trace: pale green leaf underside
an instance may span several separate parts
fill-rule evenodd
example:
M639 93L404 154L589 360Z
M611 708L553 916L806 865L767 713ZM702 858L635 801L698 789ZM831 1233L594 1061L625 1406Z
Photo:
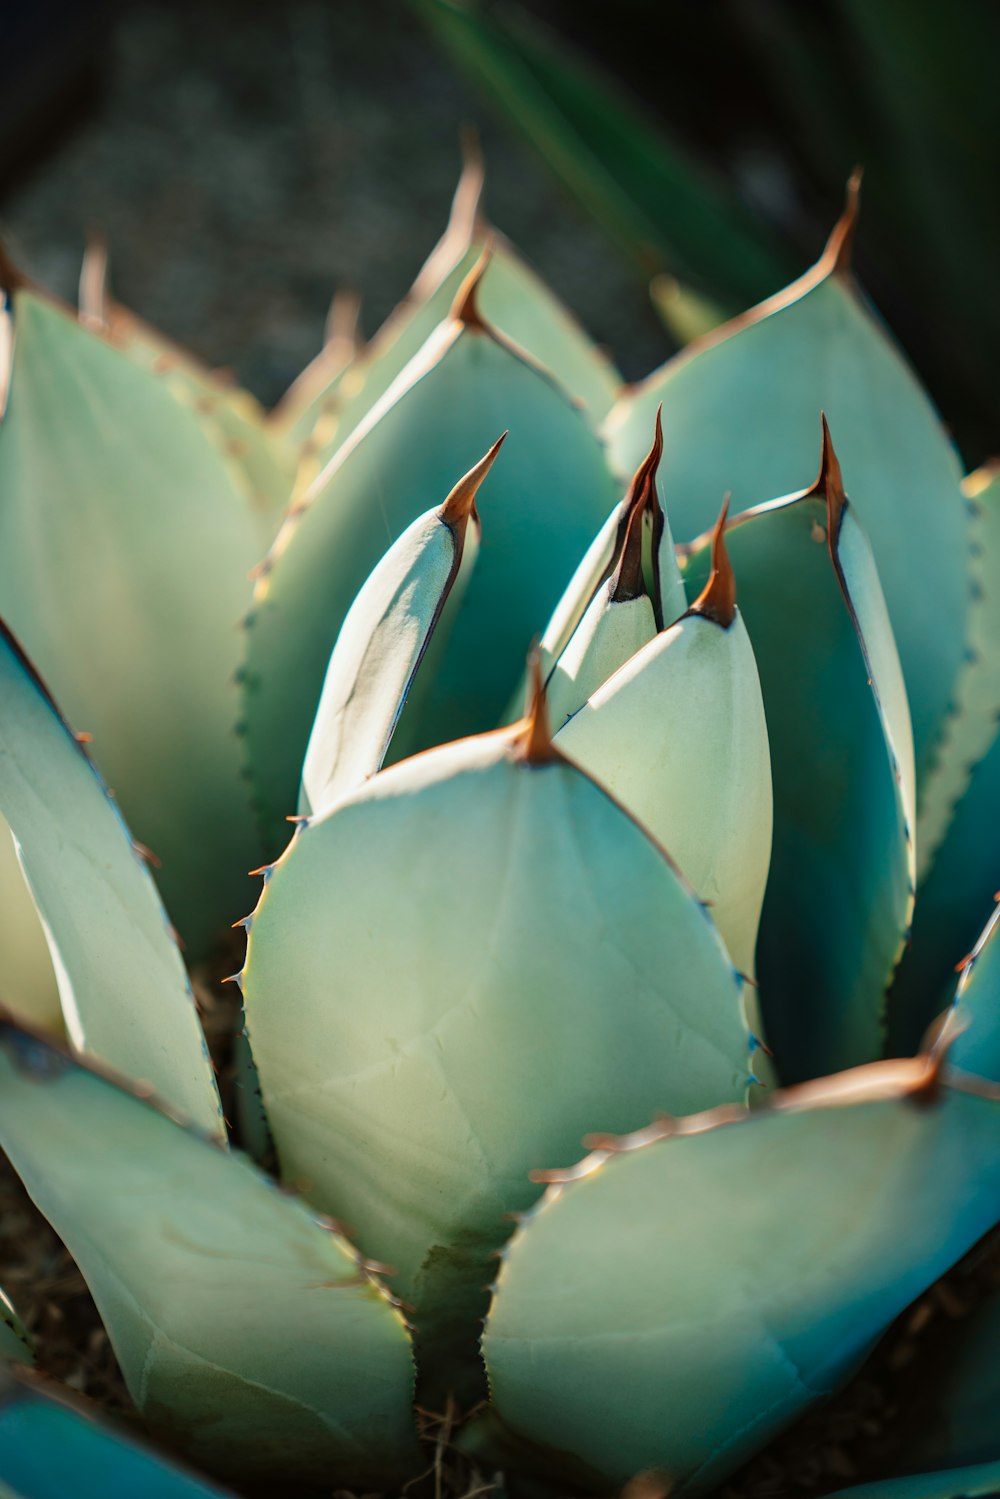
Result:
M737 1123L665 1139L622 1155L550 1198L512 1241L483 1341L497 1414L520 1436L557 1452L571 1452L610 1488L646 1467L663 1471L684 1494L707 1493L808 1406L841 1386L894 1317L991 1227L1000 1211L1000 1103L954 1092L927 1107L876 1086L868 1095L860 1077L856 1097L842 1091L836 1110L817 1104L788 1112L765 1109Z
M450 323L419 357L339 454L304 510L282 531L248 625L244 686L248 752L263 815L276 842L283 819L295 806L301 765L324 676L343 617L368 574L408 524L449 491L457 475L477 462L502 430L511 429L503 454L481 490L482 547L455 627L429 679L419 714L409 716L407 749L414 750L496 724L518 679L531 639L558 599L570 571L610 506L614 489L600 445L583 417L553 381L491 337Z
M412 523L374 569L347 614L330 661L305 758L298 813L311 816L323 812L342 795L360 785L380 768L429 641L439 624L441 612L461 573L466 581L478 546L478 527L467 528L464 540L433 509Z
M152 880L100 778L11 639L0 634L0 809L17 839L29 885L46 928L58 980L67 1030L75 1045L132 1078L146 1082L183 1115L210 1132L222 1129L218 1094L184 967Z
M615 796L670 854L701 899L706 902L735 966L752 978L756 940L770 857L772 829L772 796L767 727L752 647L739 614L727 629L698 615L686 616L653 639L606 681L556 736L556 746Z
M25 882L10 829L0 816L0 995L5 1006L19 1016L58 1035L64 1030L57 983L48 946L36 907Z
M379 773L363 790L303 831L273 871L252 922L243 981L248 1027L284 1175L353 1224L363 1250L397 1266L399 1292L412 1303L433 1380L456 1345L473 1346L489 1254L510 1232L503 1213L526 1207L538 1193L527 1173L546 1160L573 1160L586 1130L640 1124L656 1110L677 1111L746 1095L748 1042L738 980L708 916L643 831L578 771L561 763L533 767L513 756L511 736L500 733L443 748Z
M335 1476L344 1484L375 1483L398 1476L416 1459L410 1417L413 1372L408 1340L400 1317L363 1274L345 1242L240 1157L226 1152L113 1085L4 1025L0 1029L0 1140L35 1202L67 1245L93 1293L133 1398L152 1429L168 1432L172 1443L210 1471L289 1484Z
M10 400L0 431L0 608L76 726L93 734L95 758L136 834L161 860L158 880L172 918L194 957L245 905L245 870L259 861L234 725L238 703L232 680L241 653L237 625L248 599L247 573L260 556L260 535L217 447L204 433L200 418L174 398L162 380L37 296L21 291L14 296L15 352Z
M739 509L804 488L814 477L820 411L827 414L849 491L870 538L893 625L911 703L920 788L930 774L962 661L970 591L968 522L960 490L958 459L924 391L849 279L811 274L774 301L780 310L732 325L676 358L621 400L608 423L611 451L622 474L629 472L645 451L656 405L662 400L665 449L663 471L675 536L687 541L708 528L727 490Z
M614 673L655 637L657 630L652 603L647 595L621 601L610 598L606 585L598 591L549 675L546 684L546 695L550 722L554 731L558 731Z
M739 601L759 670L771 754L775 835L756 958L765 1026L782 1081L791 1083L876 1059L882 1053L887 988L909 924L913 896L912 781L909 727L895 652L862 532L849 508L841 527L840 558L853 607L853 618L828 552L826 505L813 498L794 498L759 508L727 530ZM708 571L708 547L705 543L689 562L688 589L695 590ZM874 632L863 648L854 621Z

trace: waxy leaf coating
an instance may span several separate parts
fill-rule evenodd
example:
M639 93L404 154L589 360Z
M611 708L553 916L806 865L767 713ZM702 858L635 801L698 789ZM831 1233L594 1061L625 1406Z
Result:
M689 540L709 527L723 492L732 491L740 509L804 488L813 470L815 425L821 410L828 415L848 486L870 541L881 579L911 703L919 784L931 773L961 667L971 594L968 519L961 493L960 463L939 419L905 359L867 305L845 263L845 244L854 228L850 209L815 268L784 292L694 344L622 398L607 424L612 454L621 472L629 472L644 450L654 410L662 401L666 456L663 470L677 539Z
M332 1224L317 1221L303 1204L282 1193L244 1158L227 1151L6 1021L0 1021L0 1142L33 1199L70 1250L96 1302L130 1392L148 1425L207 1470L281 1484L322 1481L334 1472L344 1484L378 1486L416 1469L418 1458L410 1418L413 1372L409 1341L400 1316Z
M411 1304L427 1378L440 1382L474 1350L492 1252L511 1231L504 1214L526 1208L538 1194L527 1173L545 1159L570 1160L589 1121L642 1123L654 1113L747 1096L749 1044L739 979L708 916L648 834L579 771L556 755L536 719L516 728L442 747L382 772L325 816L303 827L270 875L252 920L243 983L248 1029L284 1178L351 1223L363 1250L395 1266L394 1288Z
M222 1133L221 1109L212 1071L184 966L141 850L136 846L92 764L11 636L0 628L0 810L16 837L26 877L45 928L56 972L67 1032L76 1046L133 1078L151 1084L169 1103L206 1130Z
M896 1315L984 1234L1000 1215L1000 1098L963 1093L938 1074L938 1062L925 1058L878 1064L775 1096L772 1104L744 1116L725 1110L690 1120L666 1121L596 1154L557 1184L508 1247L485 1334L484 1351L497 1415L518 1438L543 1450L550 1466L571 1453L595 1489L615 1493L635 1472L654 1467L683 1495L707 1493L812 1403L837 1389L849 1378Z

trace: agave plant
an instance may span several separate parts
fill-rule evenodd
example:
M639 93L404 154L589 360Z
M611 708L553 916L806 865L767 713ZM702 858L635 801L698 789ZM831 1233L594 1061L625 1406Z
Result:
M450 227L404 304L367 348L355 350L341 303L327 347L269 417L113 302L91 257L79 315L58 306L6 264L7 402L0 433L0 810L13 831L1 968L10 1006L0 1021L0 1144L86 1278L136 1408L154 1436L220 1480L271 1493L395 1488L423 1471L416 1406L467 1415L459 1440L487 1466L572 1492L610 1492L650 1467L684 1493L707 1493L810 1405L846 1382L891 1322L1000 1220L1000 941L986 922L1000 871L991 838L1000 682L1000 486L985 473L968 479L914 375L866 304L849 268L858 186L818 265L795 285L629 389L513 249L481 219L476 164L462 178ZM1 1390L0 1482L31 1494L63 1481L46 1434L72 1418L20 1379ZM209 1052L190 980L202 996L232 920L246 932L238 1031ZM941 1495L997 1479L1000 1451L979 1422L977 1443L941 1438L926 1459L938 1472L886 1493ZM2 1302L0 1355L17 1365L32 1357L31 1330ZM263 856L259 899L245 917L245 867ZM164 1467L156 1493L210 1492ZM115 1465L116 1439L102 1436L93 1462ZM52 962L41 965L29 891Z

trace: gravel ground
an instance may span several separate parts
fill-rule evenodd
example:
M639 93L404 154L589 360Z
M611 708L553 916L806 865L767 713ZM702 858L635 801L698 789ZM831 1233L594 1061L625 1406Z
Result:
M331 291L340 284L363 289L363 324L370 334L402 294L443 226L459 166L458 131L464 121L480 127L488 163L488 209L634 379L664 357L668 348L642 289L615 248L563 198L534 160L499 128L455 76L400 0L302 0L260 9L217 0L198 7L177 0L125 7L102 54L102 95L89 115L0 205L0 223L27 269L64 296L74 296L85 229L99 225L110 242L115 290L121 299L211 363L229 367L265 401L273 401L317 349Z

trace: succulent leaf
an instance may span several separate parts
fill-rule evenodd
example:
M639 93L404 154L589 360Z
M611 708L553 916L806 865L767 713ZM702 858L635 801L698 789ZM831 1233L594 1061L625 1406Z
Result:
M443 505L416 519L377 565L348 612L332 654L304 763L298 810L303 815L319 814L379 770L429 644L441 624L443 611L458 604L478 552L479 526L474 497L498 453L502 437L452 490Z
M421 713L410 716L408 750L496 724L518 675L534 629L553 607L569 571L611 503L614 485L587 419L553 379L485 324L474 303L474 282L456 304L457 315L441 327L334 459L314 489L288 517L260 580L248 626L244 686L248 752L263 819L276 843L283 819L295 804L301 763L330 655L348 607L389 543L453 483L455 472L472 465L506 425L512 430L502 461L490 476L482 507L487 538L463 602L461 628L454 631L425 690Z
M1000 886L1000 850L991 830L1000 824L1000 739L997 735L1000 699L1000 475L994 466L967 478L964 488L971 512L973 597L967 658L956 687L955 714L949 722L936 773L928 784L918 825L918 853L923 874L914 915L912 939L900 965L892 997L890 1037L894 1052L912 1051L924 1029L954 994L956 965L969 950L990 913L992 893ZM931 854L923 859L921 837L927 840Z
M912 743L905 690L870 548L842 483L826 427L820 475L811 489L755 508L732 520L725 536L739 583L740 606L758 668L770 746L774 801L773 849L756 953L765 1028L783 1082L795 1082L876 1059L883 1051L887 991L911 918L914 884ZM701 541L689 559L689 588L699 585L709 566L708 541Z
M0 626L0 811L13 831L25 877L43 922L56 973L66 1027L74 1045L134 1078L152 1085L168 1102L209 1132L222 1133L220 1103L195 1006L177 946L143 857L84 750L62 718L42 683L7 631Z
M72 1398L68 1389L36 1378L29 1380L0 1375L0 1497L7 1499L109 1499L226 1499L226 1492L187 1473L95 1417L97 1409Z
M697 894L710 905L712 917L736 967L751 978L755 970L755 947L769 864L772 829L772 791L767 726L753 651L740 614L731 603L732 577L722 537L723 514L715 538L718 565L701 596L677 622L649 642L601 686L556 736L556 746L623 804L672 856Z
M379 1483L397 1477L418 1461L410 1416L413 1369L405 1325L362 1261L330 1223L321 1222L242 1158L178 1124L147 1102L8 1022L0 1020L0 1141L32 1198L71 1251L94 1297L134 1401L152 1430L164 1429L173 1444L211 1472L289 1486L336 1476L344 1484Z
M993 1461L973 1466L915 1474L883 1481L862 1484L848 1489L839 1490L829 1499L994 1499L1000 1491L1000 1462Z
M864 302L847 263L856 205L849 207L818 264L784 292L693 345L620 399L607 428L612 455L620 471L628 472L642 453L654 409L663 402L666 451L665 473L675 534L686 541L709 526L721 493L731 489L743 508L801 488L813 469L816 414L825 409L836 436L841 460L874 552L911 701L919 786L931 772L961 666L970 593L967 514L960 492L961 472L956 454L917 379Z
M261 552L269 545L291 494L295 473L294 450L267 424L264 411L253 396L206 367L188 351L175 344L110 296L102 285L97 294L84 299L83 290L91 280L85 260L81 281L80 321L140 367L158 378L183 406L191 410L205 434L218 449L237 493L242 497Z
M593 426L605 418L622 384L621 376L560 301L508 241L487 223L479 209L485 175L477 147L466 141L466 157L446 231L423 266L411 290L367 346L348 363L343 362L342 341L332 355L321 356L288 393L274 414L280 428L305 438L296 490L306 489L407 366L447 314L462 284L488 247L491 259L480 288L480 305L487 320L550 370L570 395L584 403Z
M243 983L249 1032L284 1177L355 1224L363 1249L395 1265L397 1290L412 1304L429 1379L446 1382L471 1354L492 1252L510 1231L503 1214L525 1209L537 1194L526 1173L545 1158L569 1159L588 1119L644 1121L652 1111L747 1096L749 1047L739 980L709 918L660 850L630 817L553 749L537 694L531 718L514 728L446 746L382 772L325 816L303 827L271 873L252 921Z
M0 816L0 992L7 1007L20 1017L58 1035L65 1032L57 982L48 945L38 912L28 888L18 859L16 845L9 828Z
M29 1364L34 1362L34 1348L33 1341L11 1301L4 1291L0 1287L0 1361L15 1363Z
M974 770L995 741L1000 710L1000 496L1000 465L971 474L962 484L970 515L971 603L968 620L966 657L955 686L954 700L934 769L925 785L917 827L918 875L921 880L926 876Z
M545 1174L556 1183L507 1248L483 1346L497 1415L515 1434L553 1454L572 1453L590 1470L594 1485L611 1491L641 1469L657 1468L685 1495L708 1492L810 1404L837 1388L850 1376L894 1317L991 1227L1000 1212L1000 1097L962 1092L938 1056L870 1066L788 1091L749 1115L724 1109L688 1120L666 1120L621 1141L596 1140L594 1154L570 1172Z
M1000 917L1000 906L994 912L972 951L960 966L962 970L954 1005L945 1018L951 1040L950 1059L954 1066L1000 1083L1000 942L995 935Z
M541 642L543 670L548 669L546 687L550 717L556 730L581 708L590 695L657 633L664 623L684 612L686 599L669 526L656 489L656 473L662 452L662 433L658 411L652 447L633 478L627 496L595 538L552 617Z
M73 721L93 733L98 763L134 829L162 862L157 878L172 917L194 957L241 911L245 870L260 859L235 735L236 695L231 683L241 652L237 624L247 602L247 573L259 555L259 535L221 454L192 410L176 400L161 380L33 291L15 287L6 316L15 336L10 396L0 430L0 609L54 689Z

